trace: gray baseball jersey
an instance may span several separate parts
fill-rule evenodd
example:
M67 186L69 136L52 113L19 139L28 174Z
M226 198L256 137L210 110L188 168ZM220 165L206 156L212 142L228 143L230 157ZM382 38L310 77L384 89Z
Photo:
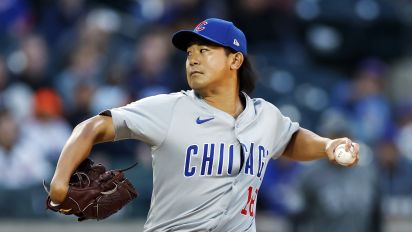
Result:
M258 192L268 161L272 158L278 158L284 150L293 133L299 128L298 124L283 116L275 106L261 99L252 99L245 94L246 106L244 110L236 119L227 113L209 105L191 90L178 93L148 97L122 107L111 110L115 131L115 140L128 139L137 139L151 145L153 172L153 188L151 204L144 230L148 231L255 231L255 209Z

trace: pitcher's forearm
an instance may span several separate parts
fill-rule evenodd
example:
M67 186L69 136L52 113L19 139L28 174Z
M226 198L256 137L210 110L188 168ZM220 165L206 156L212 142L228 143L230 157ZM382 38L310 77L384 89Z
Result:
M59 202L63 201L68 188L68 184L71 176L74 171L79 164L88 156L92 148L93 144L93 139L89 136L82 134L82 128L76 128L73 132L69 139L66 143L62 151L57 164L56 168L55 173L51 182L50 194L53 202Z
M318 135L313 132L303 128L300 128L293 136L286 149L284 155L291 159L301 161L306 161L319 159L327 157L326 148L326 144L331 140L328 138L322 137Z
M114 139L114 129L111 118L106 116L96 116L89 119L76 126L64 147L59 158L55 172L51 183L50 196L53 202L59 202L63 201L67 192L70 178L72 174L81 162L87 158L94 144L102 142L111 141Z
M90 152L92 148L93 144L93 139L83 135L79 135L78 133L73 133L69 140L67 142L62 151L59 159L57 165L54 177L61 181L64 181L64 183L68 183L71 175L79 164L85 159L86 159Z

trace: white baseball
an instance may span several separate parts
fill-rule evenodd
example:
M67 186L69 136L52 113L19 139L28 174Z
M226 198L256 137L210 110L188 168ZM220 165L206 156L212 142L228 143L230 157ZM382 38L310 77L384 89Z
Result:
M334 153L336 162L342 165L346 166L351 164L355 161L356 157L354 153L353 146L351 146L348 152L345 149L345 144L341 144L337 146Z

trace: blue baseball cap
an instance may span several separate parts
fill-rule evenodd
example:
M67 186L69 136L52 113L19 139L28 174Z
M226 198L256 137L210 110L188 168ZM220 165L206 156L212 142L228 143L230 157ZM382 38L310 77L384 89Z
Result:
M177 32L173 35L172 42L176 48L185 51L191 42L196 38L201 38L216 44L226 47L232 48L232 49L245 55L247 55L247 49L246 38L243 32L239 29L231 22L220 19L214 18L210 18L201 22L192 30L182 30Z

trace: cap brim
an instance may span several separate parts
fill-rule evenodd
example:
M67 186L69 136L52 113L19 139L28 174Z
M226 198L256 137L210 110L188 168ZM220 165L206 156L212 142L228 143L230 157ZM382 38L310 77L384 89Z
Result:
M199 34L189 30L182 30L175 33L172 38L172 42L175 47L183 51L186 51L189 46L190 43L195 39L203 39L210 42L214 43L221 46L226 46L210 38Z

